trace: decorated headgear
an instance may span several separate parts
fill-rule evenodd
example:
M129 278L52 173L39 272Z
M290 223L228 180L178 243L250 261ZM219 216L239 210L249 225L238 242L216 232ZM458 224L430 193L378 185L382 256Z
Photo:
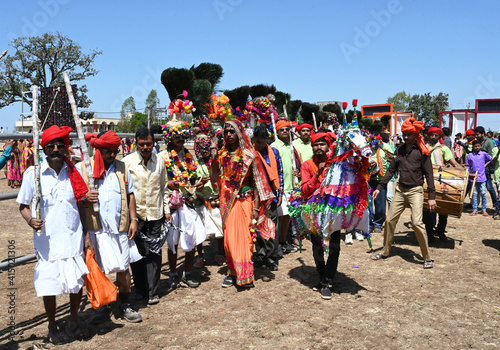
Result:
M403 133L412 133L417 135L417 140L418 146L423 154L425 155L429 155L429 150L425 144L422 136L419 132L424 129L424 123L421 121L417 121L415 118L411 117L412 118L407 118L403 123L401 129Z
M188 138L192 137L192 133L190 129L191 125L189 122L185 121L184 122L175 120L177 121L169 121L166 125L162 125L162 130L165 135L166 140L170 140L174 135L178 135L184 137L184 138Z
M103 179L105 167L101 152L100 150L103 148L115 149L119 147L121 143L121 141L117 134L114 131L110 130L98 138L98 134L88 133L85 135L85 139L95 149L94 164L94 177L99 179Z
M42 133L41 144L42 148L44 148L47 143L53 140L61 137L66 147L69 147L70 137L69 138L69 133L74 130L71 127L65 126L60 127L56 125L52 125L52 126L48 128Z
M466 132L466 136L475 136L475 133L473 129L468 129Z
M189 115L193 113L196 109L191 101L187 100L178 99L176 100L171 102L168 109L169 115L173 115L178 113L185 114ZM188 94L186 90L184 90L183 93L184 98L187 98Z
M213 94L210 98L211 102L207 104L207 111L209 118L217 120L226 121L235 118L231 105L229 103L229 98L223 94L220 96Z
M279 120L276 124L276 130L278 130L284 127L290 127L290 122L286 120Z
M428 131L427 134L435 133L441 135L443 133L442 129L432 126L431 126Z
M198 160L199 160L203 158L201 154L202 151L210 148L211 143L211 139L208 136L204 135L200 135L195 138L194 142L194 146L195 154Z
M271 123L273 118L276 120L279 116L274 106L275 96L270 94L265 97L263 96L257 97L247 103L246 108L247 110L255 115L259 123Z

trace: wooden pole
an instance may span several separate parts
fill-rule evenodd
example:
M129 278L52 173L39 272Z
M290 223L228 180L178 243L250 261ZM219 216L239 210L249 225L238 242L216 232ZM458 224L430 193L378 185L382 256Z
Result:
M318 130L317 125L316 116L315 118L315 114L314 112L312 113L314 125L315 131L316 131Z
M33 155L34 159L34 163L35 193L34 210L36 219L41 219L41 194L42 196L41 186L40 157L39 153L40 137L39 133L38 114L38 86L34 85L32 88L32 99L33 97L32 106L32 119L33 141L34 154ZM40 228L37 232L41 232Z
M63 71L63 76L65 84L75 123L80 143L84 164L85 164L89 182L89 187L91 191L96 191L95 181L93 176L93 172L91 164L88 150L84 135L81 121L78 114L76 103L73 93L70 80L67 72ZM93 207L95 212L99 212L99 207L98 203L94 203Z

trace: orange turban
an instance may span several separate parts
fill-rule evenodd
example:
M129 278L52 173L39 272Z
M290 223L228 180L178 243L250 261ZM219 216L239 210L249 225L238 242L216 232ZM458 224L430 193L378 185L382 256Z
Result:
M313 129L312 125L307 123L302 123L304 124L301 124L295 128L296 133L297 132L300 132L301 129L306 128L311 129L309 130L313 133L314 132Z
M89 142L92 147L96 149L94 160L94 178L102 179L105 171L105 167L104 163L100 149L103 148L115 149L119 147L121 143L121 141L117 134L111 130L100 136L99 139L96 134L90 133L85 134L85 140Z
M283 120L279 120L276 124L276 130L278 130L284 127L289 127L290 129L290 125L291 125L289 121Z
M401 129L403 133L412 133L417 135L417 143L423 155L429 155L429 150L425 144L422 136L419 132L424 129L424 124L422 121L418 121L414 118L412 117L405 120L402 125L402 129Z

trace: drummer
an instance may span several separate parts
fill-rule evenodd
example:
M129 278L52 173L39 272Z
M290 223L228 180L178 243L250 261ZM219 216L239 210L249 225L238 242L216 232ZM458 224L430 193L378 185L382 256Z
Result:
M433 165L446 166L450 165L454 167L461 167L454 158L453 153L447 146L440 142L442 140L443 130L437 127L431 126L428 131L428 142L427 147L429 148L431 161ZM432 213L427 210L423 210L423 219L429 243L434 241L434 235L438 235L440 242L447 242L447 238L445 234L445 231L447 224L448 215L444 214L439 214L437 227L435 230L436 222L436 213Z
M422 121L416 121L413 117L405 120L402 125L404 144L398 147L388 170L372 195L375 201L381 189L385 188L395 172L399 170L399 183L396 187L394 197L389 210L384 228L384 247L382 252L372 256L373 260L385 259L389 256L394 237L396 225L405 208L410 207L412 225L420 247L424 261L423 268L428 269L433 268L433 261L430 257L425 229L422 219L423 201L423 183L426 179L428 190L428 206L432 212L436 207L434 182L432 165L429 156L429 151L420 132L424 126Z

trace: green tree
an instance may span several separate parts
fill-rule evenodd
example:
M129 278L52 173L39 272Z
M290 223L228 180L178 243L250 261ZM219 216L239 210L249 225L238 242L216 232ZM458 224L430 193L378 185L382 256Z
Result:
M439 112L448 109L449 105L448 100L449 95L441 92L437 95L433 96L429 92L422 95L416 94L412 96L409 106L409 111L414 113L416 119L421 120L427 125L432 125L437 124L439 117Z
M67 71L73 83L81 81L98 73L94 66L94 59L103 52L92 49L89 53L85 53L80 45L57 31L55 34L46 33L38 37L20 37L13 40L10 45L14 50L14 54L5 58L0 61L0 108L22 100L31 104L31 99L28 95L23 96L22 91L26 91L33 85L44 87L63 85L62 71ZM86 96L87 90L86 85L81 85L78 90L77 103L79 107L87 107L93 102Z
M147 98L145 102L146 107L145 108L145 114L150 116L151 120L151 124L155 124L156 122L158 113L156 112L156 108L160 105L160 101L158 97L156 89L152 89Z
M393 104L393 110L396 112L408 112L412 96L404 91L402 91L397 93L393 96L387 98L387 103L389 103Z
M121 118L116 127L117 132L132 132L133 127L132 120L137 111L136 110L135 99L131 96L123 102L120 114ZM146 124L147 126L147 121Z

